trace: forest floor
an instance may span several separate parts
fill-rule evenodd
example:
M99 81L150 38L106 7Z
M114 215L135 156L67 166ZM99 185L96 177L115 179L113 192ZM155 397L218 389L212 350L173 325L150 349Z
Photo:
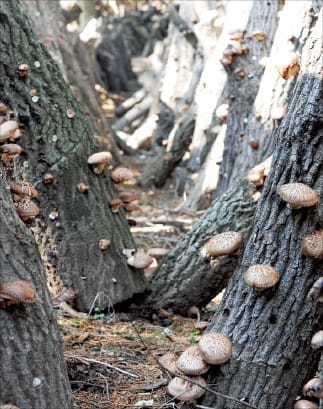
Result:
M167 392L167 383L171 378L158 364L157 359L167 352L180 353L190 345L198 341L201 331L194 327L196 319L175 315L168 311L160 310L157 315L152 314L149 319L140 318L130 311L116 311L112 305L109 311L95 310L93 315L87 319L71 317L68 313L57 310L59 327L64 344L67 365L75 402L75 409L94 409L98 408L115 409L138 408L180 408L182 404L176 403ZM168 249L172 248L178 241L180 236L190 229L193 223L199 218L200 214L190 215L182 213L180 208L183 198L178 198L173 192L173 187L171 179L162 189L151 188L147 190L140 187L135 183L123 186L121 190L132 190L137 196L141 210L129 216L137 223L130 228L138 248L162 247ZM128 166L134 171L135 176L139 175L143 166L142 153L127 159ZM201 311L202 320L210 318L214 309L214 303L209 306L209 310ZM157 266L156 259L151 268L145 271L148 281Z

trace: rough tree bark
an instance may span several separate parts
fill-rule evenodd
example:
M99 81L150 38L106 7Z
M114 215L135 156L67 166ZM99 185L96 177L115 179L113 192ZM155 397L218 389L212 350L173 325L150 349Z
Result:
M231 274L239 259L239 255L223 256L212 260L204 256L201 251L204 244L215 234L229 230L240 231L246 240L250 233L256 202L259 196L250 186L246 180L241 180L217 200L215 200L211 206L187 234L182 237L176 246L161 262L150 283L150 292L146 303L165 308L171 308L175 311L185 315L191 305L204 306L218 293L225 287Z
M163 130L158 129L159 125L157 125L156 136L163 132L165 123L168 123L168 118L174 115L174 127L169 129L169 133L172 129L172 137L169 138L166 149L158 148L157 159L150 161L144 169L139 179L139 183L143 186L147 186L153 183L157 186L162 186L167 178L171 173L175 165L180 162L186 151L190 143L194 128L194 113L195 108L192 104L195 92L203 67L203 53L197 37L193 28L191 19L196 18L194 14L194 2L188 2L184 1L180 6L179 12L173 5L170 10L170 21L169 36L172 40L169 49L169 53L163 80L163 86L161 91L160 100L163 104L159 116L160 126ZM161 114L170 112L166 119L162 118ZM169 160L169 154L171 151L172 158L176 156L175 160ZM167 140L168 134L163 134L163 139ZM166 112L164 106L168 106ZM187 114L189 109L190 118ZM189 128L191 132L186 132Z
M313 302L307 299L308 292L316 279L323 274L322 263L305 257L300 250L301 238L310 231L322 228L323 173L323 122L322 99L323 93L321 47L322 11L317 19L315 27L303 50L301 72L291 102L289 112L275 135L276 148L270 173L264 186L262 197L257 206L254 226L239 267L235 270L223 300L212 321L210 331L225 333L233 343L233 357L227 364L211 368L207 381L214 390L245 401L260 409L281 409L292 408L294 400L299 393L304 382L314 375L319 359L319 352L313 352L310 346L311 337L321 326L323 314L322 304ZM319 202L315 207L292 210L277 195L277 187L288 182L303 182L315 189L319 196ZM245 284L242 275L249 266L258 263L270 264L280 272L280 280L276 287L265 292L258 293ZM206 393L200 405L220 409L241 409L241 404ZM184 408L191 408L196 406L188 404Z
M25 409L60 409L72 409L72 398L64 360L63 352L53 311L46 287L46 281L37 247L31 233L19 218L14 208L4 176L3 170L0 165L0 284L14 280L26 280L34 286L37 295L35 303L31 304L12 305L6 309L0 309L0 404L11 403Z
M74 94L87 111L89 121L99 140L106 149L111 151L116 159L118 158L118 152L116 144L106 119L99 104L98 96L95 90L95 85L101 83L100 78L100 68L95 56L95 50L92 44L85 44L80 40L78 32L69 33L66 29L66 25L59 2L47 0L38 1L34 0L20 2L21 6L27 13L40 40L46 47L51 56L58 65L65 80L70 86Z
M1 98L13 111L25 132L19 141L24 150L18 159L13 174L8 174L9 178L21 179L34 183L39 191L38 199L42 211L34 229L49 279L52 279L51 293L59 292L64 284L77 292L77 307L81 310L89 310L95 299L99 299L101 308L126 300L136 293L143 291L146 285L142 271L135 271L128 266L122 252L122 248L133 248L134 244L123 211L116 214L110 211L108 201L117 196L117 192L106 169L101 175L95 175L86 163L89 155L102 149L96 145L84 111L79 105L64 82L56 65L35 37L27 18L22 14L17 1L2 1L0 13L1 23L1 53L0 82ZM27 63L30 67L28 76L21 79L16 71L20 63ZM48 185L42 184L45 172L51 172L58 182ZM90 186L88 193L84 194L78 192L75 185L82 180ZM106 251L102 251L97 244L100 239L111 239L111 247ZM59 217L52 221L49 216L53 209L57 209Z
M240 178L241 173L246 171L272 154L273 148L272 135L280 121L277 114L279 110L287 109L290 95L295 83L294 76L286 82L278 73L277 68L290 52L301 51L315 19L315 15L311 1L287 2L279 12L279 23L277 28L278 12L278 2L270 2L266 3L255 1L245 35L249 49L247 56L240 56L234 57L233 62L229 67L228 82L228 93L234 98L230 103L226 134L224 144L223 159L221 163L218 185L216 191L216 195L223 193L231 183ZM251 36L256 29L261 29L265 34L265 40L259 41ZM265 72L259 64L260 58L269 56ZM237 68L245 70L245 75L242 79L234 73ZM252 147L252 143L258 143L257 149Z

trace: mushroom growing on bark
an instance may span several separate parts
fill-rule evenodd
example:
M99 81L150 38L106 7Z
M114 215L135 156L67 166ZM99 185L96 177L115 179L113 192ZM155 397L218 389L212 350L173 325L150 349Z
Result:
M316 192L311 188L307 185L302 183L289 183L281 185L278 189L278 193L284 201L288 202L289 206L293 209L297 209L303 207L310 207L314 205L318 202L318 196Z
M153 258L147 254L142 250L138 250L137 252L130 256L127 260L127 264L135 268L140 269L144 269L148 267L152 264L153 260Z
M78 182L76 186L78 191L81 193L86 193L89 189L89 185L83 182Z
M96 174L101 174L103 171L105 166L107 162L112 162L112 156L110 152L106 151L101 151L103 152L98 152L91 155L88 159L88 164L92 166L93 172Z
M133 178L133 172L129 169L125 167L120 167L115 169L111 172L111 176L114 182L115 181L117 183L122 183L127 181Z
M311 345L312 349L316 350L319 349L323 348L323 330L319 330L321 331L316 332L313 336L311 340Z
M5 144L1 146L0 147L1 161L6 163L11 161L15 158L22 152L22 148L21 146L17 144L9 143L10 144Z
M308 299L312 299L313 301L322 302L323 302L323 277L321 277L315 281L307 296Z
M4 283L0 285L0 298L2 298L6 304L6 305L22 303L32 303L35 301L36 295L34 288L29 282L22 280L15 280L13 281L9 281Z
M176 365L177 359L178 361L178 356L174 353L169 352L163 355L158 359L158 363L165 369L175 375L179 375L183 373L178 369L178 368Z
M209 365L205 362L204 357L200 349L196 344L187 348L180 356L177 361L176 365L178 369L182 372L187 375L192 375L194 376L203 374L208 371Z
M19 127L19 125L16 121L12 120L7 120L9 121L6 121L0 125L0 143L4 142L8 139L12 138L15 132Z
M218 256L227 255L232 253L239 248L240 248L243 242L243 237L240 232L228 231L229 232L224 232L216 235L209 240L205 245L205 251L209 256L213 257Z
M122 201L118 198L114 198L109 201L109 205L112 212L113 213L118 213L119 211L119 209L122 205Z
M245 271L244 276L244 280L247 284L253 288L258 291L262 291L269 288L274 286L279 280L279 273L274 268L269 265L263 264L256 264L251 266Z
M319 405L314 402L313 402L306 400L301 399L296 402L294 406L294 409L319 409Z
M301 246L303 254L308 257L315 259L322 260L323 258L323 230L318 230L312 232L308 234L303 238Z
M323 378L315 377L307 382L304 386L303 389L303 394L306 396L315 397L321 399L323 399Z
M219 333L208 333L201 336L198 345L206 362L212 365L217 365L222 364L228 361L232 356L232 345L230 339L223 334Z
M27 221L30 219L32 219L39 214L40 210L36 204L27 196L15 204L16 209L18 214L23 221Z
M282 62L277 66L277 69L281 77L286 80L290 78L292 76L297 76L300 70L299 56L300 57L299 53L295 52L291 53L284 58Z
M14 201L20 201L23 197L27 196L31 198L36 197L37 197L38 193L34 185L28 182L24 181L13 181L9 184L11 192L14 194Z
M187 380L182 379L178 377L175 377L169 382L168 387L168 391L172 396L181 401L191 401L200 397L205 393L205 390L199 386ZM200 375L191 379L200 384L201 386L206 387L206 381Z

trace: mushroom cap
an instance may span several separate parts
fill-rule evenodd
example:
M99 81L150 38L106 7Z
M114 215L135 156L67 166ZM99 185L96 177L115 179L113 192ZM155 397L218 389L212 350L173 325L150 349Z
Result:
M18 215L25 218L32 217L34 217L38 215L40 211L39 207L30 199L31 198L27 196L22 199L22 200L17 203L16 202L16 207Z
M140 206L132 202L125 204L125 210L128 212L132 212L139 211L141 210Z
M323 230L317 230L319 231L314 231L308 234L303 238L301 246L303 254L308 257L321 260L323 259Z
M181 401L191 401L200 397L205 393L204 389L188 381L178 377L175 377L169 382L168 387L168 391L170 395ZM205 387L206 387L206 381L200 376L191 378L196 382Z
M112 242L108 239L100 239L99 242L99 246L101 250L105 250L109 248L111 243Z
M93 165L104 163L111 162L113 158L112 157L111 153L108 151L101 151L103 152L98 152L93 154L89 156L88 160L88 164Z
M177 361L176 365L178 369L187 375L200 375L208 371L209 365L205 361L202 353L200 349L196 344L187 348L180 356Z
M136 195L133 192L129 191L124 191L119 193L120 199L121 199L123 203L129 203L137 199Z
M201 336L198 345L206 362L212 365L221 364L227 362L231 358L232 354L232 345L230 339L223 334L219 333L208 333Z
M17 144L11 143L7 144L5 144L1 146L0 147L0 152L9 156L14 156L19 155L22 151L23 150L21 146Z
M213 237L206 243L205 248L206 251L209 256L216 256L227 255L231 253L240 248L243 242L243 238L242 234L238 232L229 231L218 234Z
M0 126L0 142L3 142L7 140L15 131L15 130L19 128L19 124L15 121L11 120L3 122Z
M178 356L174 353L169 352L163 355L158 359L158 363L164 368L173 374L177 375L181 374L181 371L177 368L176 363L178 359Z
M11 181L9 185L12 192L17 194L21 196L29 196L30 198L37 197L38 193L34 185L28 182L24 181Z
M313 402L306 400L301 399L296 402L294 406L294 409L319 409L319 405L314 402Z
M115 206L121 206L123 202L118 198L114 198L109 201L109 205L114 207Z
M148 252L148 254L152 257L156 258L157 260L163 258L167 253L168 255L169 249L161 248L155 247L157 248L150 248Z
M121 183L133 178L133 172L129 169L125 167L121 167L114 169L111 174L112 179L117 183Z
M310 380L304 385L303 390L303 394L306 396L310 396L315 397L321 399L323 399L323 378L315 377Z
M264 290L273 286L279 281L279 273L274 268L269 265L265 264L256 264L251 266L245 271L244 276L244 281L249 285L259 291Z
M315 205L318 201L318 196L316 192L311 188L307 185L302 183L289 183L281 185L278 189L278 193L281 197L284 200L290 204L291 208L309 207Z
M0 405L0 409L19 409L21 408L17 406L12 404L3 404L5 405Z
M16 280L10 281L4 283L0 285L0 295L1 297L13 300L17 302L32 303L35 301L36 294L33 286L29 282L22 280Z
M80 193L84 193L88 191L89 189L89 185L84 182L78 182L76 185L77 189Z
M308 294L307 298L314 300L314 301L323 302L323 277L319 277L314 283Z
M316 350L322 348L323 348L323 330L319 330L321 331L316 332L313 336L311 340L311 345L312 349Z
M151 263L152 265L153 259L153 258L144 252L142 251L137 251L136 253L131 256L127 259L127 264L135 268L140 269L144 269L150 266Z

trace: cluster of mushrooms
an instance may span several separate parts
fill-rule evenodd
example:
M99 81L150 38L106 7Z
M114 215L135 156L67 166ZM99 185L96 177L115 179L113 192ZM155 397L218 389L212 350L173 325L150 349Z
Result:
M103 151L92 154L88 159L88 164L96 175L101 174L106 166L110 166L110 175L117 188L122 186L132 180L134 176L132 171L125 167L119 167L112 170L111 164L113 159L111 153L107 151ZM168 250L161 248L151 248L148 255L143 249L124 249L123 253L127 258L127 264L137 269L146 269L153 263L154 259L158 260L167 254ZM127 214L141 210L140 209L137 197L132 191L119 191L118 197L112 198L108 203L112 213L118 213L122 207ZM99 242L99 247L103 250L107 250L111 243L109 239L101 239ZM80 192L85 192L89 187L82 182L80 182L77 187Z
M176 376L169 382L168 390L171 395L182 401L190 401L202 396L205 391L206 381L200 376L207 372L210 366L226 363L232 357L232 346L230 340L224 335L220 333L209 333L202 335L198 345L189 347L178 357L172 353L167 353L159 359L160 365ZM214 236L205 243L201 250L202 255L208 257L217 257L231 254L239 250L243 243L243 237L240 232L228 231ZM288 183L279 187L278 193L291 209L297 209L316 205L318 201L318 194L308 186L302 183ZM251 266L245 271L243 276L245 283L257 291L263 291L276 285L280 278L279 272L269 264L256 264ZM323 260L323 229L308 233L303 239L301 245L302 252L307 257L317 260ZM306 383L303 389L304 396L323 398L323 378L315 377ZM323 303L323 276L314 283L308 297ZM318 405L314 402L302 399L296 402L294 409L318 409ZM313 336L311 344L313 349L317 350L323 348L323 329ZM267 166L261 165L262 179Z

